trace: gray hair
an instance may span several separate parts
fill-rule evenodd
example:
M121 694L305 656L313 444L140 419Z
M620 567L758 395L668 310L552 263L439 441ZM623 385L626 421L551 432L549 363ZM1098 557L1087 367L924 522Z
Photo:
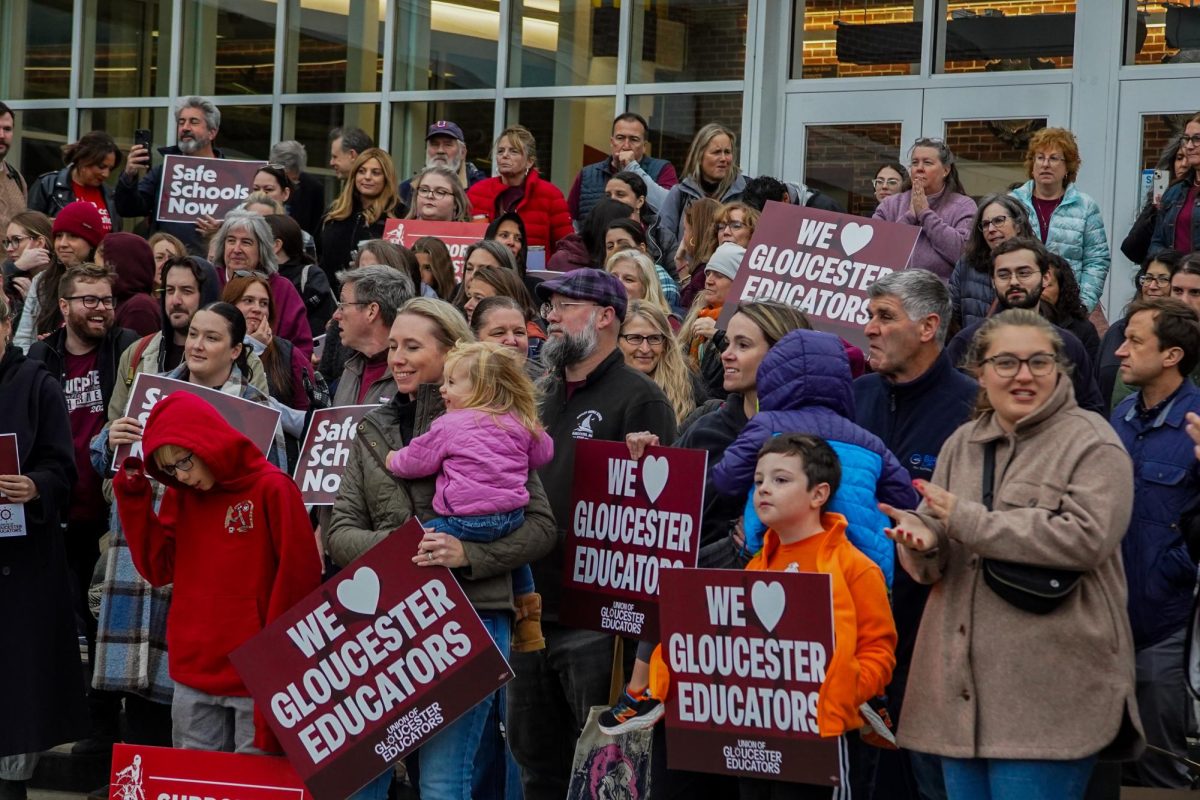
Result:
M350 284L354 293L355 301L361 303L374 303L379 306L381 319L390 328L400 308L415 296L414 286L409 276L398 270L383 264L377 264L336 272L336 280L342 284Z
M939 323L935 338L939 346L944 344L951 319L952 305L947 287L934 273L923 269L908 269L887 274L873 283L867 290L868 298L875 299L884 296L893 296L899 299L906 315L912 320L916 321L930 315L938 315Z
M209 99L201 96L190 96L181 99L175 109L176 118L185 110L191 108L200 109L203 113L207 127L211 130L219 129L221 122L221 113L217 106Z
M258 265L257 269L269 275L273 275L278 272L278 261L273 249L274 236L266 220L260 215L240 209L228 213L217 232L216 241L222 243L215 253L214 264L221 269L225 269L224 256L224 242L231 233L238 230L247 230L255 237L258 249Z
M295 140L284 140L272 146L269 156L270 161L278 164L284 168L285 172L298 174L304 170L307 164L307 158L306 149L303 144Z
M330 133L329 139L331 143L341 138L341 148L344 152L353 151L360 154L364 151L374 146L373 139L362 128L352 127L335 127Z
M910 159L916 148L928 148L935 149L939 160L949 171L945 181L945 188L951 192L962 194L966 193L958 173L955 156L945 141L939 138L920 137L914 141L908 152Z

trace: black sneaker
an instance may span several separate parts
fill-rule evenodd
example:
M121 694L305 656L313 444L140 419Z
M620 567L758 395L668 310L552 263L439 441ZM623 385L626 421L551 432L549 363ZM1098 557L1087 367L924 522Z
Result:
M664 715L665 709L661 701L654 697L646 690L636 699L627 692L623 693L616 705L601 714L598 719L598 726L604 734L612 736L628 732L647 729L651 727Z

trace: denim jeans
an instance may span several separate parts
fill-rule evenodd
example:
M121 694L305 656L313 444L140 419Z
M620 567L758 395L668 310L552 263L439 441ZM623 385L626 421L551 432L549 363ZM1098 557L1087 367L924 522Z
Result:
M949 800L1082 800L1097 758L1091 757L1067 761L997 759L959 759L942 757L942 765Z
M392 781L394 773L393 767L389 766L386 770L351 796L348 800L386 800Z
M518 509L510 512L472 516L458 516L436 517L425 523L425 527L440 532L450 533L462 541L485 543L494 541L513 532L524 523L524 509ZM534 583L530 565L525 565L512 571L513 594L517 596L534 592Z
M499 724L504 694L502 689L488 696L421 746L419 750L419 780L421 800L520 800L517 768L507 747ZM480 618L505 658L509 658L513 622L511 613L480 611Z

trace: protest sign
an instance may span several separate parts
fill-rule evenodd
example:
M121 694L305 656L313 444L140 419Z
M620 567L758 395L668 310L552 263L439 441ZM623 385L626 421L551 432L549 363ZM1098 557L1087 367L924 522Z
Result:
M562 624L649 640L659 638L659 578L664 567L694 567L697 561L707 459L705 450L649 447L640 462L630 458L626 443L595 440L579 440L576 445L570 521L565 544L565 565L560 616Z
M835 334L861 346L865 345L863 329L868 320L867 288L884 275L906 268L920 232L919 227L771 201L767 203L728 294L717 325L724 330L740 301L772 300L787 304L804 312L815 329Z
M332 505L336 498L341 479L349 459L351 445L355 437L359 420L379 405L361 405L336 407L318 410L313 413L297 462L294 478L306 505Z
M423 567L411 563L424 530L415 518L402 526L231 654L230 658L302 780L317 800L342 800L443 729L513 677L513 673L450 571L442 567Z
M189 750L116 743L113 748L108 800L313 800L285 758L196 750Z
M177 391L193 394L208 402L230 426L247 437L264 453L269 453L280 418L280 412L270 407L215 390L159 375L138 373L131 388L125 416L134 417L144 426L154 406L162 399ZM114 451L112 469L114 473L123 460L128 457L144 458L141 442L130 445L120 445Z
M194 223L199 216L210 216L220 219L243 202L250 193L254 175L267 162L198 157L172 154L165 156L157 206L157 218L159 222Z
M6 502L0 494L0 538L18 537L27 535L27 530L23 504ZM0 434L0 475L21 475L17 436L12 433Z
M669 768L823 785L837 785L840 781L838 739L820 737L817 726L818 694L834 651L831 578L828 574L697 569L668 569L662 574L661 603L673 611L661 619L663 655L671 673L671 693L667 708L667 747Z
M488 226L487 222L452 222L409 219L390 219L386 221L383 238L388 241L411 249L416 240L425 237L434 237L445 243L450 252L451 260L454 267L456 280L461 281L466 252L470 245L484 238Z

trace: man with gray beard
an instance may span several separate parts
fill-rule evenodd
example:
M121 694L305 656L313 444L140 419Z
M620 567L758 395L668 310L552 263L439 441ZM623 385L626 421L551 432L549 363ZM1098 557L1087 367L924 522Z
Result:
M509 686L508 730L511 749L521 769L526 800L561 800L567 793L575 744L592 706L608 703L614 643L612 635L564 627L558 623L564 556L562 544L571 519L570 503L577 439L623 441L629 432L650 431L665 445L675 441L676 418L664 393L649 377L627 366L617 344L628 301L624 287L614 275L586 267L547 281L537 287L542 317L548 322L548 338L540 353L549 375L542 381L541 421L554 441L554 458L538 472L558 523L558 544L552 553L531 565L543 602L543 629L547 642L545 650L511 655L516 678Z
M426 142L426 167L438 165L446 167L456 173L464 190L478 182L487 178L487 174L468 161L467 156L467 147L462 129L455 122L440 120L428 126ZM398 191L400 197L406 206L411 207L412 179L410 178L400 184Z
M151 233L162 231L178 237L194 255L205 255L202 238L203 232L216 230L218 221L207 218L198 218L195 223L158 222L157 217L157 204L163 177L163 163L152 168L139 180L138 175L151 166L151 154L145 146L133 145L113 195L117 213L126 218L145 216L149 219ZM176 111L177 145L157 148L161 155L184 155L209 158L223 158L222 153L213 146L221 121L220 110L205 97L192 96L181 99Z

